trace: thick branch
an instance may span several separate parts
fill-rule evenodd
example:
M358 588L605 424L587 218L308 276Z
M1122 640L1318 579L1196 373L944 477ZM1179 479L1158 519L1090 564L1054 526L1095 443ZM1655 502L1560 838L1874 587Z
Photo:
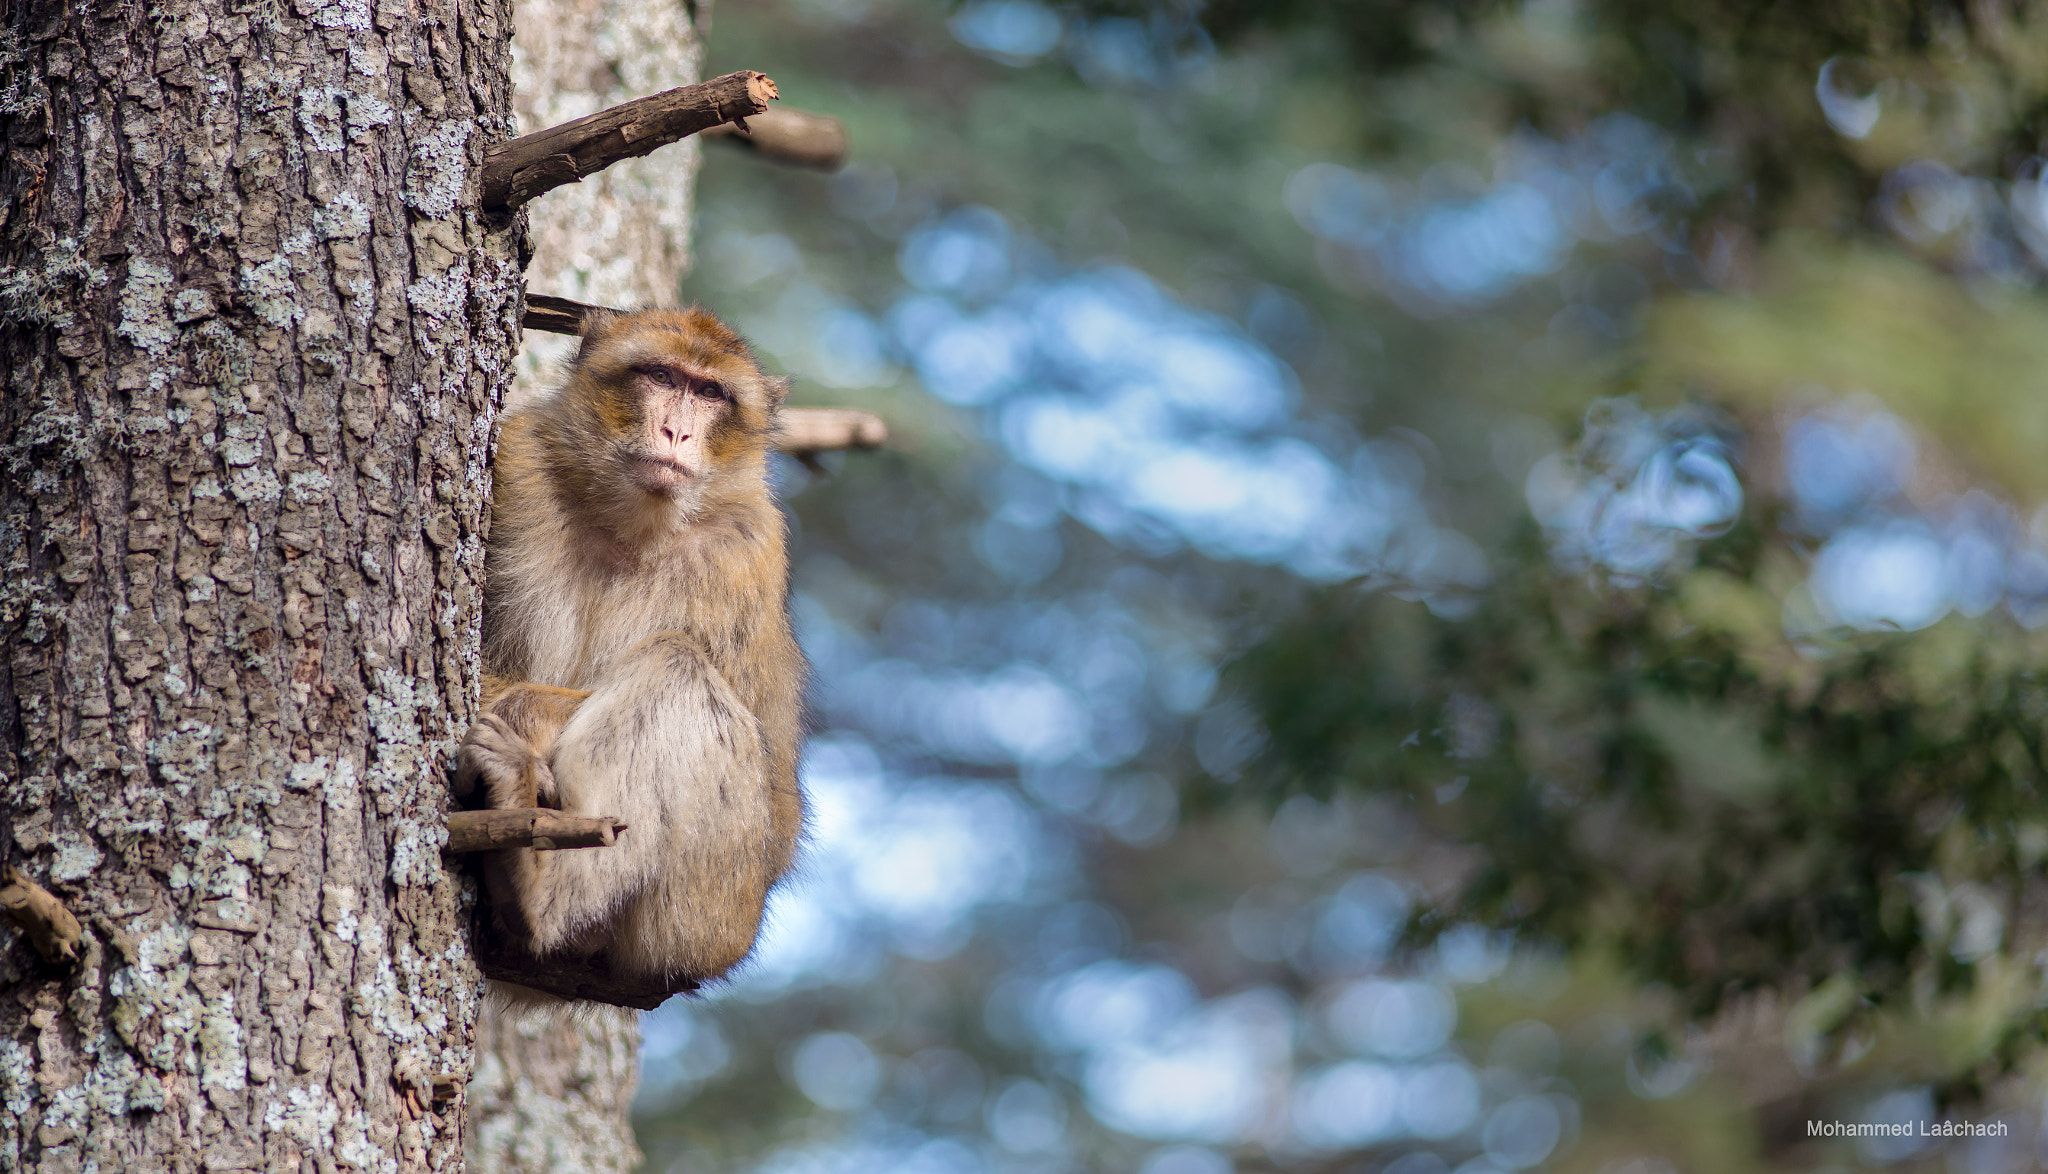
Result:
M458 854L521 847L545 850L609 847L615 844L617 835L629 826L615 817L586 818L566 815L556 810L533 808L509 808L452 812L447 820L450 836L447 851Z
M487 209L511 210L558 186L575 182L621 160L644 155L691 134L766 111L768 101L780 96L773 81L756 71L743 71L639 99L497 145L486 153L480 187L481 204Z
M52 894L24 876L11 866L4 873L5 884L0 889L0 909L29 936L31 943L46 961L77 961L82 940L82 927L74 915Z
M767 159L789 165L835 171L843 165L848 151L848 137L843 122L835 117L785 107L769 110L748 119L744 127L736 123L727 123L699 132L705 138L723 140L754 151Z
M824 451L877 447L887 442L887 428L882 419L874 414L850 409L824 408L787 408L781 414L781 427L776 444L782 451L801 457ZM573 336L580 331L583 314L594 307L573 300L545 295L527 294L522 324L525 329Z
M591 1001L644 1010L654 1010L674 994L696 991L698 983L687 979L666 980L612 973L605 957L572 958L535 958L480 933L475 945L475 956L484 975L497 981L514 984L566 999Z

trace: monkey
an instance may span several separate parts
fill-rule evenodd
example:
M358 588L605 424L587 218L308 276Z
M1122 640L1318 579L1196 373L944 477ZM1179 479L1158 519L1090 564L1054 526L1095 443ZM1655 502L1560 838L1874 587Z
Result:
M769 485L767 457L788 381L763 375L746 343L707 310L586 313L579 346L559 390L506 417L495 454L491 526L486 549L483 637L484 710L461 744L456 790L468 794L480 783L492 808L548 806L579 816L616 816L630 825L611 847L567 851L499 850L483 866L486 895L504 931L533 956L601 956L615 973L703 983L729 972L753 950L769 892L789 874L807 815L798 772L807 666L790 625L786 523Z

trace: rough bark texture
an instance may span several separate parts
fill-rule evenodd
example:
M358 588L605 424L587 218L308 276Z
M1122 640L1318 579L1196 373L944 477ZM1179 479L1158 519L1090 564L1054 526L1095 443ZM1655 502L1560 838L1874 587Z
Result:
M474 699L487 449L517 318L516 221L486 226L470 211L483 148L511 135L507 5L500 0L13 0L0 10L0 196L0 853L79 916L85 935L78 963L46 963L11 926L0 940L0 1171L402 1171L460 1168L461 1089L481 987L466 944L466 899L441 860L447 763Z
M637 1077L638 1021L631 1013L602 1011L556 1022L490 1007L478 1029L479 1069L471 1087L470 1167L485 1174L532 1174L571 1169L591 1174L623 1174L638 1165L629 1112ZM690 264L690 218L699 146L688 138L645 157L620 162L576 184L552 190L528 206L536 251L525 273L532 289L599 305L675 306L681 277ZM702 50L696 24L707 6L681 0L516 0L514 51L515 107L522 133L536 132L635 98L699 80ZM516 396L529 395L551 379L553 365L573 352L573 340L528 331L519 356Z

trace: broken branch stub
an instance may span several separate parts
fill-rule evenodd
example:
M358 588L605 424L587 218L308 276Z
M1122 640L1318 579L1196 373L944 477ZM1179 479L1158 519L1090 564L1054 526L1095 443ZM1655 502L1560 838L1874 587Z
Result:
M480 185L480 200L485 209L509 211L558 186L578 181L624 159L645 155L662 146L707 129L762 113L779 94L773 81L759 72L747 70L627 102L594 114L498 144L485 154Z
M79 947L83 939L82 926L74 915L52 894L10 866L4 871L4 886L0 886L0 908L26 934L37 951L48 962L76 962L79 957Z
M829 408L785 408L780 415L780 428L776 438L776 447L786 453L798 456L819 452L879 447L887 441L887 426L881 418L872 413L851 409Z
M525 307L522 317L523 329L573 336L579 334L584 313L593 307L570 299L528 293L525 299Z
M505 808L454 812L448 817L449 839L446 851L459 854L523 847L545 850L558 850L612 846L629 825L615 817L579 817L544 808Z
M704 137L722 140L753 151L766 159L794 166L836 171L843 165L848 151L848 138L843 122L835 117L784 107L769 110L748 119L744 125L729 123L709 128L699 133Z

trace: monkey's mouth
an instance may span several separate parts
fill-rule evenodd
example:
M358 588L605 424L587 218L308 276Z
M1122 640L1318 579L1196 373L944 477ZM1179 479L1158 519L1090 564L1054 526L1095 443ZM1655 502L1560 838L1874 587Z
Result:
M642 456L635 459L635 476L642 487L650 492L666 494L694 476L694 471L682 463L654 457Z

